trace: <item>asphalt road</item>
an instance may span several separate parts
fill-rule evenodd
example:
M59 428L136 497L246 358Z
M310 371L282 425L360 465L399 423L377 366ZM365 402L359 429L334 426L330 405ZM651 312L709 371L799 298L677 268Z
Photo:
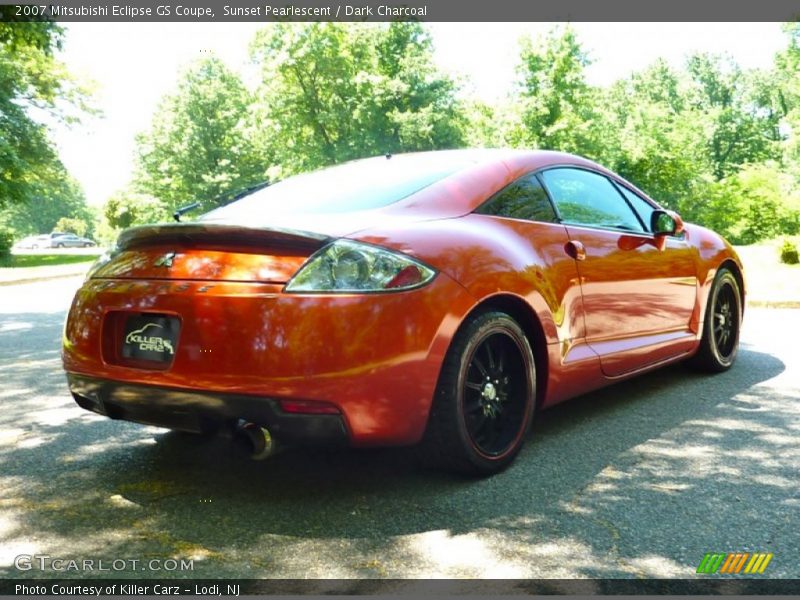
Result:
M800 353L797 349L800 310L751 309L746 314L742 351L733 370L718 376L699 376L678 365L586 396L538 415L531 438L512 468L497 477L476 481L415 468L404 451L285 452L262 464L243 459L231 444L101 418L79 409L69 397L60 365L59 346L63 319L78 278L5 287L0 292L0 577L81 575L75 572L17 571L14 557L30 554L81 560L193 558L193 572L137 572L138 576L381 578L590 578L692 577L705 552L761 551L775 553L765 576L800 579ZM99 575L133 575L130 571Z

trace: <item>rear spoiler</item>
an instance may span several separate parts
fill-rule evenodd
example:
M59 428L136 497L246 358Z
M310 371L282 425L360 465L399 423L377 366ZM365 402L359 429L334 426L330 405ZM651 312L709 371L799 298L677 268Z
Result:
M305 247L315 250L332 238L319 233L276 227L249 227L238 225L217 223L187 222L185 223L142 225L124 230L117 239L117 250L123 250L158 245L174 244L183 247L192 247L208 245L218 246L293 247L291 248Z

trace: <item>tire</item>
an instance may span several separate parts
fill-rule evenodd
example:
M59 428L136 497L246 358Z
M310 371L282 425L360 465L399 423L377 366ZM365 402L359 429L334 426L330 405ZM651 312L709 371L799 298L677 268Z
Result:
M741 293L737 279L728 268L723 267L718 271L711 289L707 303L701 341L697 352L689 361L689 365L697 370L714 373L726 371L731 367L737 356L742 315Z
M84 249L85 248L88 248L92 246L91 244L87 243L83 244Z
M64 245L60 243L59 243L55 245L56 250L57 249L61 249L64 248Z
M418 449L419 456L427 465L473 475L490 475L500 472L511 463L520 450L530 429L535 411L536 381L534 358L529 342L519 325L506 313L492 311L478 314L465 323L455 336L444 360L424 437Z

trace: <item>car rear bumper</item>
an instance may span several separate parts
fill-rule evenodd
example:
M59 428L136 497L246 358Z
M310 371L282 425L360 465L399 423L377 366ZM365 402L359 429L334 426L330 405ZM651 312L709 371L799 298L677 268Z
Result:
M346 445L349 441L349 435L342 415L326 415L292 414L283 412L277 399L233 394L192 391L124 383L68 374L69 388L77 404L87 410L112 418L196 433L213 432L223 427L235 425L240 419L265 426L273 436L284 442L308 445Z
M280 285L245 282L225 282L89 279L77 293L65 325L62 358L71 382L84 382L72 392L90 399L82 390L99 394L100 404L85 402L88 408L114 417L192 430L191 420L241 418L266 426L278 422L280 401L324 402L337 408L350 444L356 446L415 444L423 435L444 356L460 322L475 303L471 296L450 278L441 273L430 285L411 291L388 294L284 294ZM112 351L120 343L113 327L119 313L165 315L181 319L180 335L169 367L153 370L119 362ZM164 421L181 416L180 406L185 413L176 426ZM89 380L104 382L87 387Z

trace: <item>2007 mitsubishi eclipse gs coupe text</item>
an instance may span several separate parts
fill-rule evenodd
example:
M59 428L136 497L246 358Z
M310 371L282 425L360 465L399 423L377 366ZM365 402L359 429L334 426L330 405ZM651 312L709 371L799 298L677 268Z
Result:
M286 179L188 222L142 226L123 231L114 250L98 261L75 296L65 327L62 356L72 394L80 407L115 418L195 432L239 427L250 434L257 452L266 453L270 439L292 443L342 443L357 446L422 444L420 454L441 467L488 475L508 466L522 445L536 411L568 398L684 358L707 372L728 370L736 357L745 292L741 262L723 238L662 208L630 183L587 159L549 151L464 150L406 154L365 159Z

